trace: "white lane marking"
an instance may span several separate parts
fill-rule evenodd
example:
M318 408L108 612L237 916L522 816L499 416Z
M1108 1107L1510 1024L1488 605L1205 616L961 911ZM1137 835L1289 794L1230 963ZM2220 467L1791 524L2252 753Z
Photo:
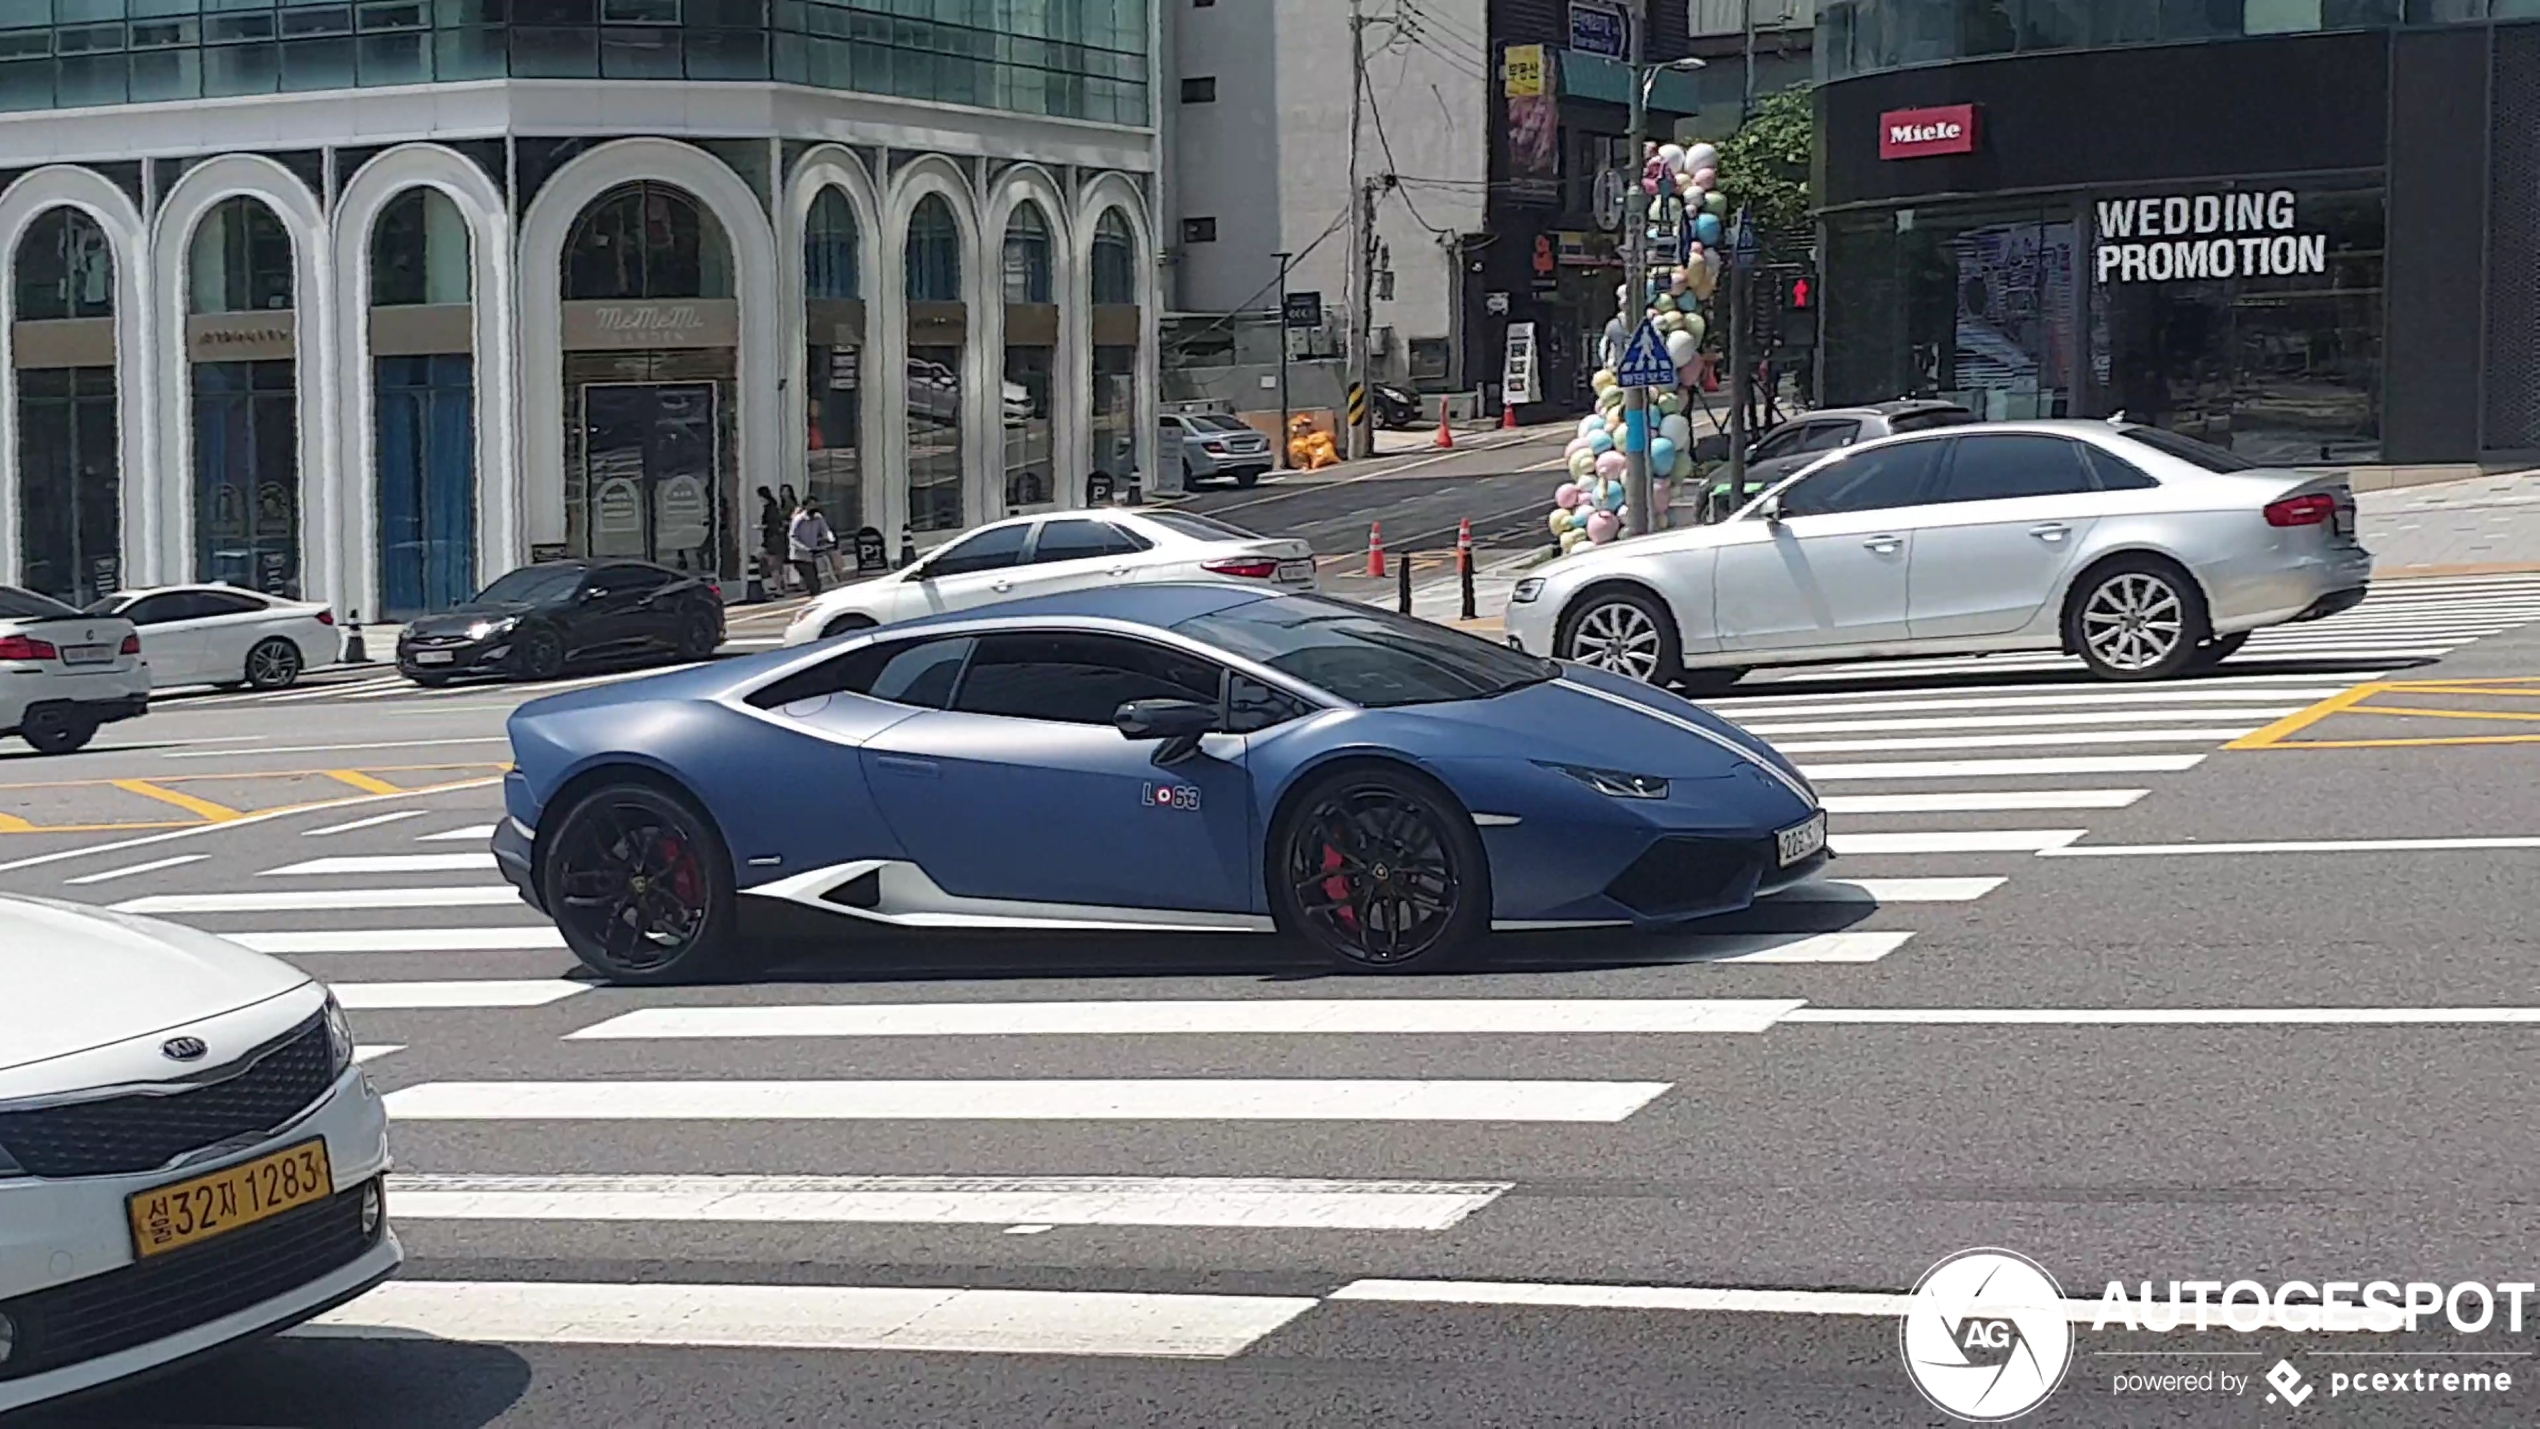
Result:
M496 830L497 825L485 824L452 829L419 836L417 841L433 842L482 841L490 839Z
M2055 712L2034 714L1825 720L1796 723L1756 723L1745 726L1751 734L1769 738L1815 734L1862 734L1950 729L1989 730L2045 729L2070 726L2156 724L2166 722L2278 718L2299 712L2306 704L2228 709L2177 709Z
M1589 1309L1657 1310L1874 1317L1902 1316L1915 1304L1911 1295L1844 1292L1743 1290L1680 1286L1575 1284L1434 1280L1362 1279L1338 1288L1327 1299L1341 1301ZM2078 1321L2098 1312L2099 1302L2066 1301Z
M2326 698L2358 683L2381 677L2386 671L2215 676L2176 682L2176 687L2152 690L2112 688L2086 680L1935 687L1916 685L1864 690L1812 690L1802 694L1766 694L1773 684L1760 683L1750 695L1745 685L1727 695L1697 701L1727 716L1744 709L1823 705L1834 701L1884 705L1897 700L1943 698L1952 700L2014 696L2055 696L2055 703L2098 702L2122 700L2167 702L2192 697L2181 692L2192 689L2195 700ZM2309 689L2285 689L2286 684L2319 688L2327 681L2324 695Z
M317 930L229 933L220 935L254 951L277 955L308 955L334 953L452 952L471 951L541 951L565 948L561 934L552 925L535 927Z
M520 903L519 893L508 885L475 887L368 888L331 890L282 890L233 893L153 895L131 899L114 905L114 911L148 914L363 910L436 907L507 907Z
M2448 653L2467 641L2443 643L2410 642L2393 644L2354 642L2251 642L2234 660L2368 657L2376 660L2437 657Z
M265 870L259 876L313 876L481 871L494 868L496 864L490 851L442 854L370 855L325 857Z
M1983 760L1917 761L1801 765L1801 772L1813 781L1896 780L1935 778L2060 776L2186 772L2204 761L2205 755L2163 755Z
M1313 1297L1102 1293L956 1288L887 1288L801 1285L429 1281L392 1281L290 1333L299 1336L375 1336L497 1343L910 1351L1228 1358L1321 1303Z
M1399 1122L1620 1123L1672 1087L1664 1082L1371 1079L1152 1079L780 1081L710 1080L693 1081L431 1082L398 1090L387 1097L391 1116L412 1120L757 1120L1342 1121Z
M429 811L422 809L405 809L390 812L348 822L302 831L302 837L328 836L376 827L390 823L423 816Z
M1776 747L1785 754L1826 753L2038 747L2052 748L2091 744L2183 743L2223 744L2253 732L2257 726L2250 727L2061 732L2048 734L1994 734L1960 737L1914 737L1890 739L1775 741Z
M1863 963L1880 961L1903 946L1913 935L1909 932L1842 932L1793 937L1785 935L1717 935L1663 940L1671 951L1693 943L1692 960L1710 963L1762 964ZM1731 945L1724 951L1711 951L1703 945Z
M1207 1035L1554 1034L1760 1032L1799 1001L1792 999L1461 999L1387 996L1346 999L1270 999L1235 1001L1136 1000L1101 1002L861 1003L642 1008L569 1034L567 1040L611 1040L860 1037Z
M367 1063L404 1050L406 1044L356 1044L355 1059L357 1063Z
M2183 843L2178 844L2079 846L2039 850L2041 856L2103 857L2181 855L2509 850L2540 848L2540 837L2512 836L2508 837L2454 837L2248 842Z
M1998 697L1983 696L1928 698L1930 690L1913 689L1886 694L1854 692L1840 696L1770 697L1739 701L1713 700L1706 702L1714 713L1744 722L1750 715L1757 720L1973 710L2052 709L2069 705L2102 705L2119 706L2189 702L2204 704L2244 702L2266 704L2297 701L2296 708L2343 693L2350 686L2344 684L2318 687L2284 686L2242 689L2077 691L2071 694Z
M393 982L334 982L329 984L343 1007L350 1011L430 1010L512 1008L544 1006L591 990L590 984L561 979L510 980L496 979L464 979L456 980Z
M1811 879L1769 896L1774 901L1903 903L1972 902L1992 892L2008 880L1999 876L1839 879Z
M1876 1008L1854 1009L1801 1007L1784 1016L1784 1022L1849 1025L2028 1026L2463 1026L2540 1024L2540 1007L2402 1008L2320 1007L2298 1008L2119 1008L2097 1009L2020 1008Z
M2013 830L1950 830L1836 834L1830 841L1838 857L1907 854L1990 853L2036 853L2062 847L2086 835L2087 829L2017 829Z
M460 745L509 744L508 736L426 739L335 744L267 747L248 751L231 750L211 751L175 751L160 756L167 759L256 756L289 754L324 753L366 750ZM414 791L401 791L409 795Z
M73 859L91 857L217 833L234 833L268 821L333 809L372 805L388 799L410 799L422 794L437 794L497 786L504 777L499 774L460 780L423 790L401 790L388 794L353 794L311 805L268 810L225 822L191 824L182 828L108 843L69 848L0 863L1 874ZM90 752L100 752L93 745Z
M1928 794L1838 795L1825 797L1820 802L1829 813L1852 815L1880 815L2037 810L2114 809L2129 807L2150 792L2142 789L2074 789L2066 790L2005 790Z
M67 885L90 885L182 866L205 860L209 855L191 854L172 856L96 873L65 879Z
M402 1220L667 1221L742 1223L916 1223L962 1225L1124 1226L1414 1231L1447 1230L1511 1189L1511 1183L1107 1176L1081 1177L929 1176L589 1175L526 1176L398 1175L389 1184L396 1215Z

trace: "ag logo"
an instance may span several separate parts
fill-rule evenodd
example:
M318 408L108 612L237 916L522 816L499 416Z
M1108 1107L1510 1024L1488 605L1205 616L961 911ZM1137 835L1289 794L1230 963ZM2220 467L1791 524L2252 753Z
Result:
M2015 1252L1975 1248L1950 1257L1931 1268L1917 1285L1901 1326L1902 1352L1909 1375L1927 1399L1952 1417L1979 1422L2009 1420L2027 1413L2052 1394L2069 1366L2073 1335L2060 1288L2042 1267Z
M1199 810L1202 792L1195 786L1147 783L1143 786L1142 803L1147 807L1189 812Z

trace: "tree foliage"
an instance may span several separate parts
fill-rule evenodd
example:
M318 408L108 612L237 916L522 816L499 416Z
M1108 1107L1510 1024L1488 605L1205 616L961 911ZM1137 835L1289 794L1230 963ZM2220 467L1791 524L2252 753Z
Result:
M1721 145L1720 186L1733 211L1744 205L1768 233L1797 235L1810 229L1810 179L1814 125L1812 88L1800 85L1761 98L1749 119Z

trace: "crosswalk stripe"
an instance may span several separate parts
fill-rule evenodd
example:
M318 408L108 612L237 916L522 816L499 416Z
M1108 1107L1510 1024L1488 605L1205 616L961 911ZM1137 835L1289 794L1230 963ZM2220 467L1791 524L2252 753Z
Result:
M402 809L350 821L302 831L302 837L328 836L372 828L399 821L424 816L428 811L421 809Z
M1902 761L1800 765L1801 773L1814 782L1983 777L2033 777L2187 772L2203 762L2205 755L2151 755L2141 756L2052 757L1929 761Z
M409 1279L390 1282L290 1333L302 1337L389 1337L496 1343L910 1351L1224 1358L1234 1355L1320 1303L1313 1297L793 1285L437 1281Z
M1971 853L2002 852L2033 853L2062 847L2081 838L2089 831L2079 829L2042 829L2034 830L1964 830L1837 834L1830 840L1837 855L1848 857L1905 854Z
M2246 698L2287 699L2329 697L2357 683L2382 677L2387 670L2217 675L2176 682L2174 686L2154 689L2115 687L2086 679L1994 684L1943 689L1909 686L1856 690L1814 690L1798 694L1764 694L1771 686L1741 686L1720 696L1706 696L1702 702L1728 715L1742 709L1843 702L1884 703L1900 699L2055 695L2063 702L2122 700L2171 702L2182 698L2181 690L2192 690L2195 700ZM2282 690L2285 684L2319 687L2317 692ZM2078 662L2056 668L2080 673Z
M1822 720L1797 723L1746 724L1748 732L1767 739L1796 735L1893 732L1957 729L1996 729L2007 730L2259 718L2282 718L2308 706L2296 705L2225 709L2182 709L2061 711L2016 715L1969 715L1899 718Z
M261 876L324 876L475 871L495 868L495 862L491 852L384 855L355 855L318 858L262 871Z
M1712 712L1741 721L1841 717L1862 714L1917 713L1990 710L2053 710L2072 705L2122 707L2192 701L2201 705L2243 703L2274 706L2290 702L2297 708L2343 693L2350 685L2335 684L2315 687L2279 686L2242 689L2142 690L2110 690L2082 687L2065 694L1997 697L1977 695L1930 698L1932 692L1918 689L1884 694L1869 692L1839 695L1709 701Z
M539 951L565 948L561 933L551 926L480 928L310 930L225 933L219 935L255 951L275 955L311 955L318 954L495 951Z
M2010 790L1931 794L1831 795L1820 800L1828 813L1850 815L1877 815L2079 809L2117 809L2131 806L2149 793L2142 789L2063 789L2055 790Z
M1800 936L1778 935L1690 935L1662 939L1663 947L1686 960L1715 964L1865 963L1879 961L1902 947L1914 935L1901 932L1840 932Z
M460 841L483 841L491 838L498 826L491 824L486 824L452 829L419 836L418 841L429 842Z
M404 1050L406 1044L357 1044L355 1051L355 1059L357 1063L366 1064Z
M1959 877L1812 879L1769 896L1773 902L1868 902L1877 904L1976 901L2008 881L2000 876Z
M170 856L133 865L110 869L63 880L68 885L92 885L187 865L207 859L209 855L199 854Z
M261 890L244 893L166 894L139 897L114 904L114 911L143 914L367 910L440 907L444 908L512 906L520 902L519 892L507 885L483 886L432 886L314 890Z
M463 979L451 980L395 982L333 982L329 986L347 1011L429 1010L523 1008L547 1005L591 990L591 984L561 979L506 980L502 979Z
M639 1040L995 1036L1267 1035L1525 1035L1668 1034L1763 1031L1800 1001L1793 999L1670 999L1448 998L1387 996L1345 999L1127 1000L1086 1002L844 1003L644 1008L568 1034L568 1040Z
M2044 734L2003 733L1960 737L1918 737L1879 739L1776 741L1776 747L1785 754L1871 752L1885 750L1906 751L2027 747L2055 748L2092 744L2207 743L2219 745L2252 733L2258 726L2228 728L2158 729L2104 731L2078 731Z
M1373 1079L1152 1079L777 1081L711 1080L680 1081L428 1082L389 1093L391 1118L408 1120L727 1121L766 1120L1279 1121L1619 1123L1671 1088L1666 1082Z

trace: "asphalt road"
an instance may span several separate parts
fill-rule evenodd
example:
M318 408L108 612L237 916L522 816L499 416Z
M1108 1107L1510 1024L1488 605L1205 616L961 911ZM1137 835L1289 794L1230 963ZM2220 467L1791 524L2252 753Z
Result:
M1333 978L1278 943L1181 939L860 940L804 953L754 985L652 992L594 987L480 860L514 687L415 693L330 674L302 697L178 698L69 758L0 758L0 810L38 827L0 834L0 889L129 906L278 950L345 990L370 1068L399 1119L392 1211L410 1255L404 1279L319 1328L49 1415L45 1425L1455 1424L1459 1426L1944 1423L1908 1380L1887 1301L1963 1247L2017 1249L2088 1300L2110 1279L2540 1281L2528 1205L2540 1131L2530 1086L2540 820L2533 747L2522 739L2540 697L2492 682L2540 674L2540 579L2395 584L2339 622L2266 636L2211 676L2152 688L2099 686L2045 657L1758 674L1715 705L1788 749L1832 803L1838 886L1678 934L1509 936L1470 973L1401 981ZM2471 1336L2096 1332L2084 1321L2069 1374L2029 1423L2530 1423L2538 1323ZM1303 529L1340 531L1379 491L1520 481L1473 453L1476 471L1264 488ZM2507 1393L2329 1394L2330 1374L2427 1365L2515 1374ZM2121 1374L2214 1372L2243 1387L2119 1394ZM2318 1388L2300 1411L2262 1401L2279 1358Z

